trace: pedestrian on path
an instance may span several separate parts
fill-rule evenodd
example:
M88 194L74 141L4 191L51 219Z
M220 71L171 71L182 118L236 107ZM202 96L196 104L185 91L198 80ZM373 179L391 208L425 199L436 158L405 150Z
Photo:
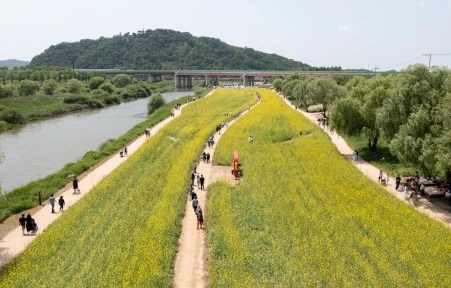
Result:
M26 222L25 214L21 214L23 215L19 218L19 223L22 229L23 236L25 234Z
M197 224L197 230L202 229L203 229L203 213L200 205L199 205L196 210Z
M61 195L58 201L58 203L60 207L59 211L63 211L65 203L65 200L64 200L62 195Z
M55 201L54 195L52 194L49 199L49 204L51 205L52 209L51 213L55 213L54 209Z
M398 174L395 180L395 185L396 183L395 190L398 190L399 186L400 186L401 178Z
M28 234L29 232L36 233L37 231L37 225L35 221L31 216L29 213L26 218L26 227Z
M192 206L194 210L195 214L199 203L198 198L194 198L193 200L192 198Z
M204 187L205 179L203 175L202 174L200 178L201 190L204 190Z
M127 156L128 156L128 151L126 146L124 144L123 151L124 154L122 155Z
M197 187L199 190L201 186L200 175L197 175L196 177L197 183Z
M409 195L408 196L409 190L408 179L404 184L404 192L405 200L407 200Z
M210 163L210 157L211 157L210 153L207 153L206 157L207 163Z
M73 194L81 192L80 191L78 185L78 180L76 176L73 179L72 183L73 185L73 192L74 190Z
M382 183L383 176L383 172L384 171L380 170L378 178L378 183Z
M193 171L191 174L191 185L194 186L194 183L195 175Z

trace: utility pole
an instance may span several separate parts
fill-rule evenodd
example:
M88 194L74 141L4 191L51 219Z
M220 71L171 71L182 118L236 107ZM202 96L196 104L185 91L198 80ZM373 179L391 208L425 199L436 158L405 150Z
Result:
M375 75L377 75L377 70L381 67L379 67L376 65L373 67Z
M428 71L430 71L431 61L432 54L430 53L428 54L423 54L423 56L428 56L429 58Z
M451 53L438 54L428 53L430 54L426 53L422 55L425 56L429 57L429 58L428 70L430 71L431 65L431 60L432 56L447 56L451 55Z

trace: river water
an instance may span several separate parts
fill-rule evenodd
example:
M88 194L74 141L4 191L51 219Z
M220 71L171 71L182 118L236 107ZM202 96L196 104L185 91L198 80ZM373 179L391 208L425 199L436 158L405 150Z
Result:
M148 99L140 99L95 111L84 111L64 116L36 122L0 134L0 151L3 155L3 160L0 166L0 180L2 192L7 192L58 171L68 163L78 160L88 151L97 150L101 144L107 140L119 137L136 125L146 119ZM163 94L164 99L169 102L187 95L192 95L194 92L169 92Z

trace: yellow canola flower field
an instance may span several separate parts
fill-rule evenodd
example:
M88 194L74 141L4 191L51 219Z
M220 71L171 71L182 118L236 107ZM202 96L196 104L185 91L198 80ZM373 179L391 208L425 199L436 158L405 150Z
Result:
M209 136L214 133L216 125L226 119L226 112L238 113L256 101L255 94L222 89L185 107L181 116L175 119L145 143L143 147L103 180L76 205L68 210L41 235L8 267L1 272L0 287L167 287L171 285L174 261L181 229L181 221L184 211L187 187L189 183L194 160L198 158Z
M243 182L232 188L225 183L216 183L209 188L206 223L208 237L210 285L214 287L451 287L451 230L422 214L397 199L362 174L338 152L324 133L302 115L288 107L281 98L271 91L261 89L262 102L228 129L216 148L214 162L222 164L231 164L234 149L238 150L244 173ZM253 144L246 141L249 134L255 137ZM303 135L299 135L299 130L303 130Z

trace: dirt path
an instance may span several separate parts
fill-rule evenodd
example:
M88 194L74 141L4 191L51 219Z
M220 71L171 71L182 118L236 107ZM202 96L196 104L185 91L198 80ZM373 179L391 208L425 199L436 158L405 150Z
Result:
M174 286L182 288L189 287L207 287L207 272L205 264L207 255L206 250L204 230L196 230L197 218L191 203L190 197L188 197L185 208L185 215L182 221L182 231L179 240L179 247L175 262L175 274L173 280ZM219 180L228 180L232 185L238 182L231 173L232 166L214 166L210 163L203 163L201 160L197 167L197 175L203 175L205 179L205 187ZM211 155L210 161L213 161L216 145L229 126L235 123L237 119L229 122L227 127L223 128L220 132L222 134L214 134L215 145L212 149L207 147L203 150ZM208 211L205 206L207 191L198 189L195 179L195 192L198 196L199 204L203 210L204 219ZM249 111L244 111L241 116L247 113ZM203 224L208 226L208 223Z
M327 129L323 129L330 138L333 144L337 147L338 151L350 161L365 175L373 181L378 182L379 173L380 169L361 159L352 162L352 155L354 151L349 146L343 138L335 132L332 132ZM450 209L438 203L433 203L434 200L423 197L419 197L418 205L416 207L417 210L438 221L451 228L451 214ZM410 202L404 200L404 192L395 190L395 177L390 177L388 186L384 186L385 189L399 199L410 206ZM301 110L297 110L287 99L283 100L291 107L296 110L318 125L317 121L319 114L308 113Z
M93 187L122 163L128 159L128 157L120 157L119 153L112 156L102 163L90 169L79 177L79 188L82 193L73 194L72 186L69 185L54 194L62 195L65 200L65 210L69 209L73 205L85 195L90 192ZM20 227L18 227L18 216L17 219L9 220L16 222L16 228L0 240L0 267L7 263L21 252L34 240L36 236L23 235ZM38 225L39 229L37 235L43 233L48 226L60 216L64 212L51 214L51 205L47 205L43 207L38 207L26 211L25 214L30 212ZM180 115L185 104L179 110L175 110L175 117L169 117L155 125L150 129L151 137L167 124ZM136 139L127 146L128 153L129 157L145 143L146 139L145 134ZM55 211L58 212L58 205L55 205ZM45 204L49 203L46 200Z

